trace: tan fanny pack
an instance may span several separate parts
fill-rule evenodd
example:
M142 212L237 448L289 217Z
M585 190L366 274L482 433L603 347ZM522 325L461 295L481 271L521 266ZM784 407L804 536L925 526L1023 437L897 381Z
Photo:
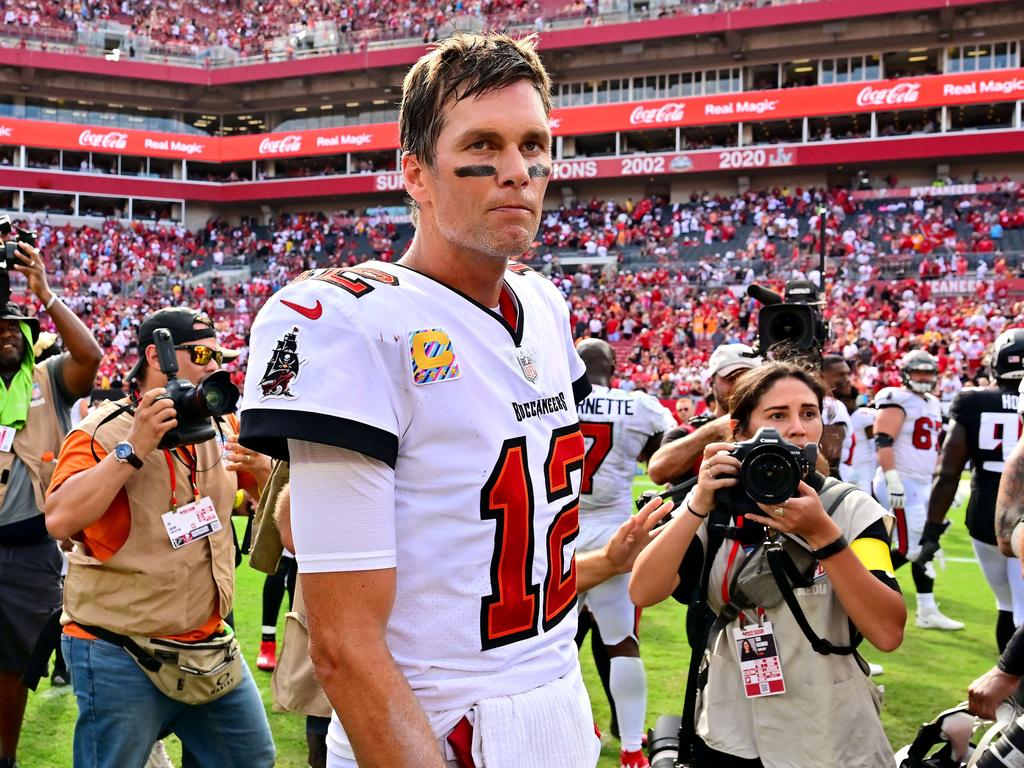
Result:
M236 636L229 627L223 634L215 634L202 641L190 643L161 638L121 635L99 627L79 625L84 630L125 650L160 691L174 700L191 705L200 705L217 700L237 687L243 679L243 662Z

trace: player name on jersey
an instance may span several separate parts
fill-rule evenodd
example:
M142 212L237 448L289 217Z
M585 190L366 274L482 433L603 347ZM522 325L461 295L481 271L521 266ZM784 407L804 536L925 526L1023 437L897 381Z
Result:
M577 407L581 417L589 415L607 415L630 416L634 415L634 399L627 400L602 397L595 397L591 395Z

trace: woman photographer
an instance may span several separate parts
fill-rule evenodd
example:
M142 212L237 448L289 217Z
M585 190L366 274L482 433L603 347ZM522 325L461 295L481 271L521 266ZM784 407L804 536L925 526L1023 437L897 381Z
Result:
M818 768L822 766L890 768L893 757L878 715L877 693L853 655L821 654L814 650L785 601L744 612L709 638L705 683L697 703L695 766L721 768ZM798 496L730 521L744 532L736 539L725 538L714 552L707 582L706 604L717 616L729 602L731 581L747 557L763 551L757 545L771 529L801 539L817 560L812 586L795 589L795 598L815 633L839 647L855 643L858 633L882 651L892 651L901 644L907 610L892 572L885 509L859 489L835 497L839 502L830 517L818 496L839 482L812 472L798 486ZM639 607L655 605L680 586L680 574L701 573L703 564L690 569L696 553L700 562L709 541L708 517L716 508L716 493L737 485L740 460L730 454L732 442L708 444L696 484L662 534L637 558L630 584L630 596ZM762 427L773 427L787 441L801 448L820 439L822 429L821 408L826 389L816 376L793 364L773 362L745 374L738 382L730 400L734 439L748 440ZM771 649L767 661L740 661L740 649L747 638L760 650ZM695 553L683 560L691 546L700 548Z

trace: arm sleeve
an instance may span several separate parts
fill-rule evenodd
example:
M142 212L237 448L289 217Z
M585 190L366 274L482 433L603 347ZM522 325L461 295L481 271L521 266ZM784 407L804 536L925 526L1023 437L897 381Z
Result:
M372 307L356 304L337 289L315 280L306 280L281 290L258 315L252 334L242 407L240 442L247 447L278 459L288 460L288 439L320 443L359 452L394 468L401 429L397 405L395 376L389 375L382 357L385 352L372 342L366 324L373 325ZM293 307L322 307L313 320ZM392 334L377 332L376 337L390 339Z
M872 523L859 534L850 544L852 550L864 566L868 570L878 579L897 592L901 591L894 574L894 569L891 558L890 535L883 521L879 519Z
M396 534L394 500L394 470L380 461L353 450L290 438L288 448L290 455L291 521L299 573L314 573L387 569L396 567Z
M998 661L998 668L1005 673L1016 676L1024 676L1024 625L1021 625L1014 633Z

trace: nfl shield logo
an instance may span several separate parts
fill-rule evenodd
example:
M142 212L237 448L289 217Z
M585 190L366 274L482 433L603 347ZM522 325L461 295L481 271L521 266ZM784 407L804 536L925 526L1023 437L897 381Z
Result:
M517 359L527 380L532 383L538 378L538 373L536 365L530 353L525 349L520 348L517 352Z

